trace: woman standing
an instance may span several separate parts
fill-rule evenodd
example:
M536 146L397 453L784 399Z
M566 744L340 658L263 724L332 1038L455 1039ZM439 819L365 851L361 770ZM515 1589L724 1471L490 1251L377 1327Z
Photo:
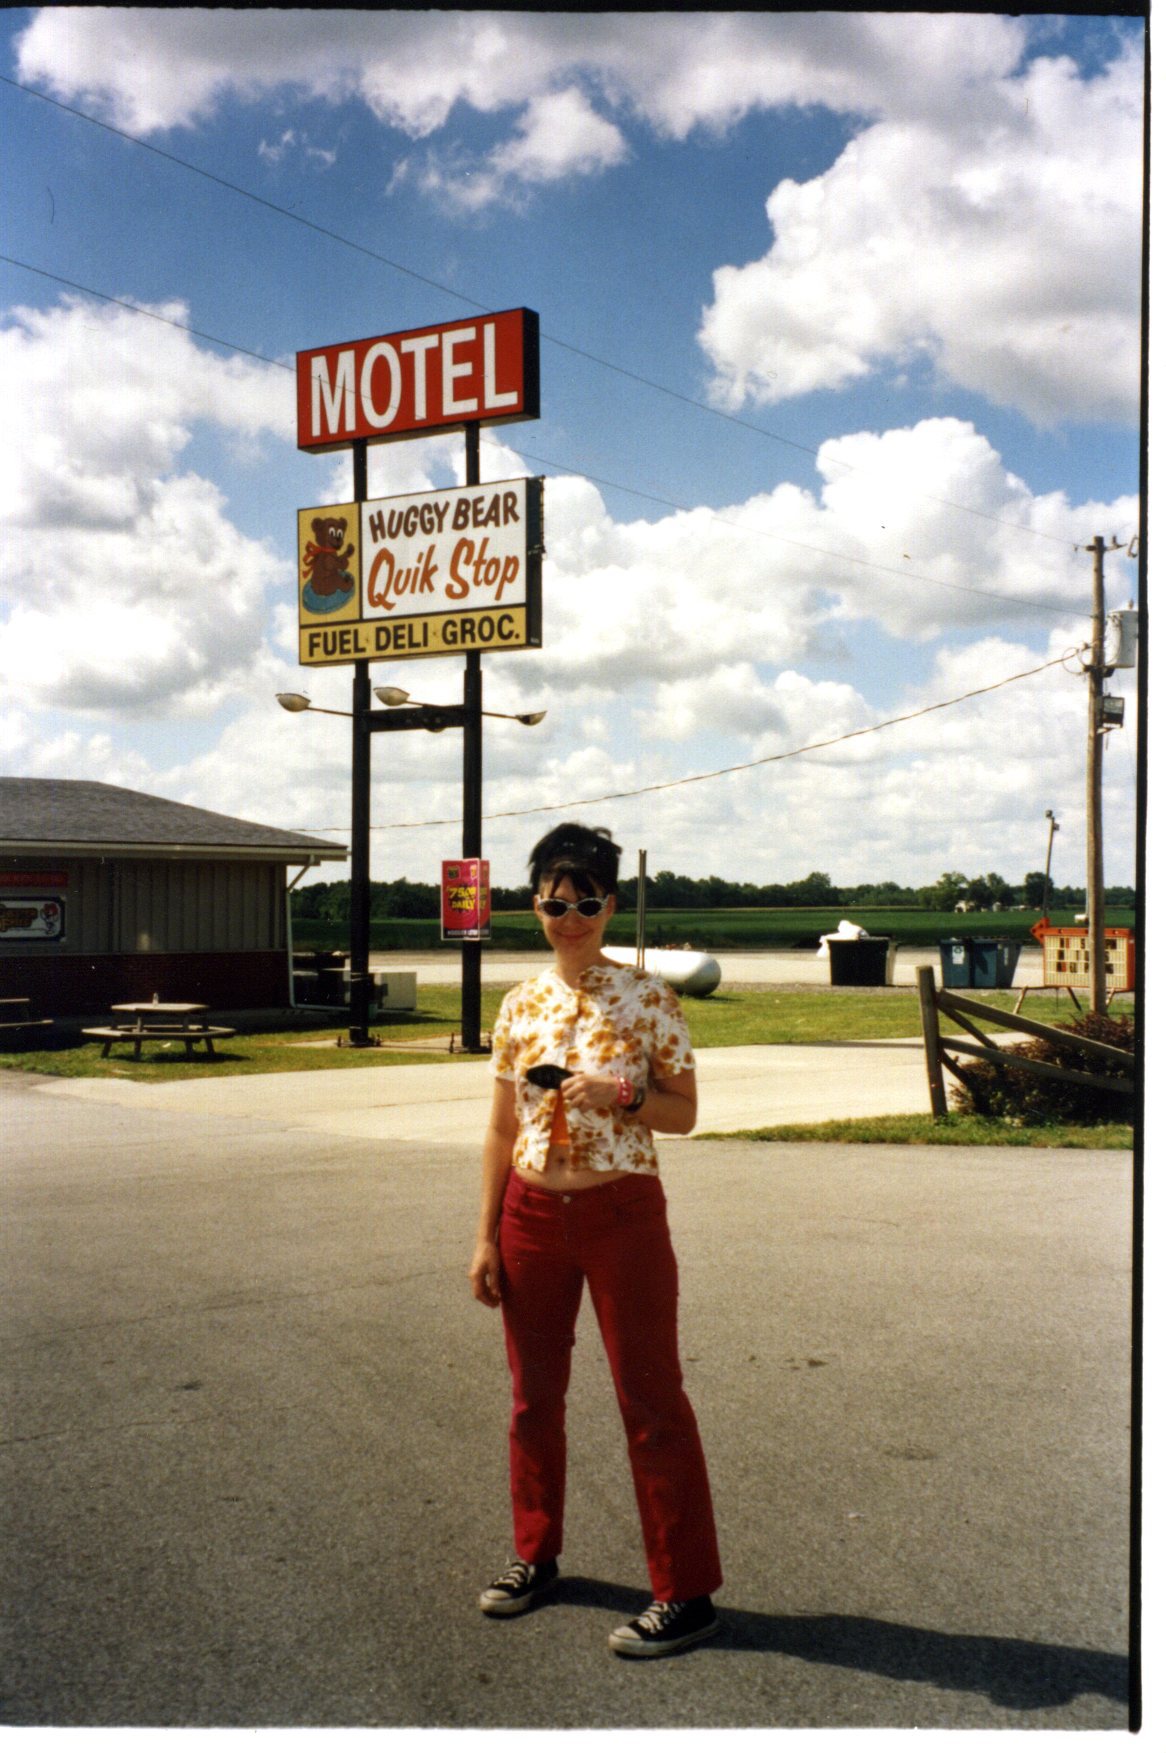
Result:
M565 823L541 839L530 856L531 888L555 965L510 990L503 1002L493 1036L494 1097L484 1149L481 1218L469 1276L478 1301L501 1309L513 1386L510 1468L516 1559L478 1598L482 1612L499 1617L522 1613L555 1587L562 1544L566 1472L565 1404L576 1318L586 1282L602 1334L625 1428L653 1598L646 1612L611 1633L608 1646L620 1656L666 1655L714 1634L718 1624L710 1597L722 1581L710 1492L697 1424L682 1385L677 1332L678 1278L652 1133L689 1134L697 1117L694 1061L680 1004L662 980L604 958L602 938L615 907L619 850L603 833Z

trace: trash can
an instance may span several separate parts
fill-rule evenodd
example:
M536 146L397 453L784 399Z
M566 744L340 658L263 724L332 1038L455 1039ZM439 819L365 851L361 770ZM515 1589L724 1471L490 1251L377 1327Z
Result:
M1019 959L1021 945L1018 941L964 938L940 940L942 983L947 988L975 988L1004 989L1010 987Z
M1018 941L998 940L973 940L973 985L981 987L1003 989L1010 988L1019 959L1021 945Z
M973 984L973 940L966 938L941 939L939 945L941 959L942 985L946 988L967 988Z
M890 939L885 937L844 938L832 936L828 940L830 963L831 986L882 986L890 983L890 974L893 969L893 951Z

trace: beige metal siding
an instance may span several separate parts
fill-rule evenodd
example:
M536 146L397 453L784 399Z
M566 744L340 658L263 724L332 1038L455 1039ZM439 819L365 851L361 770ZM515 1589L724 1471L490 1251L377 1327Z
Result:
M43 870L68 876L67 884L46 887L40 892L62 894L66 908L66 937L60 944L0 941L0 955L111 954L248 951L285 948L285 865L260 861L140 860L106 859L20 860L21 871Z
M223 861L200 863L171 862L127 863L121 868L117 940L111 948L138 953L269 949L283 947L283 866Z

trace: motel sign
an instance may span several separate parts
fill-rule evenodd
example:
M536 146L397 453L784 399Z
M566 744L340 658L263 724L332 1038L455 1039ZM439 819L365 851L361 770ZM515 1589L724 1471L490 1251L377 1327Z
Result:
M387 335L297 352L297 444L306 451L331 451L359 442L390 442L469 423L492 424L539 418L539 331L537 314L523 307L509 311Z

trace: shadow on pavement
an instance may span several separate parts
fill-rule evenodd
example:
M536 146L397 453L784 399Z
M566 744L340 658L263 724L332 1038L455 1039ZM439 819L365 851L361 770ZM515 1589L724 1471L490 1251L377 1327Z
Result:
M1129 1702L1129 1662L1126 1656L1007 1638L942 1633L879 1620L843 1615L783 1616L718 1607L722 1630L718 1639L704 1647L710 1650L768 1652L955 1691L980 1693L999 1707L1015 1710L1041 1710L1067 1704L1082 1693L1094 1693L1122 1704ZM564 1576L552 1601L634 1615L647 1604L643 1592L585 1577Z

